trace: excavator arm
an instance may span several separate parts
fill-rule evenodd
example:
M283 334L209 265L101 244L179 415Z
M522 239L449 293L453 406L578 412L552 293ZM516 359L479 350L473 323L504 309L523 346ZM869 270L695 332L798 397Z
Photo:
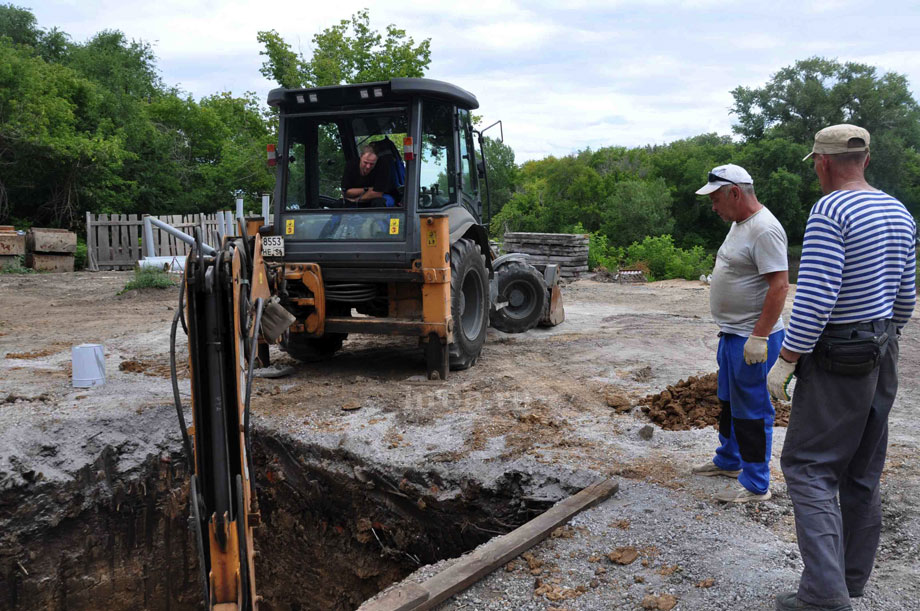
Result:
M220 611L257 609L257 600L254 561L253 528L259 524L259 512L252 479L249 403L258 332L265 300L261 297L252 300L251 282L253 269L244 239L227 240L221 250L207 255L199 245L187 257L184 278L184 323L187 327L193 424L187 429L186 448L191 444L190 522L197 541L202 582L207 608Z

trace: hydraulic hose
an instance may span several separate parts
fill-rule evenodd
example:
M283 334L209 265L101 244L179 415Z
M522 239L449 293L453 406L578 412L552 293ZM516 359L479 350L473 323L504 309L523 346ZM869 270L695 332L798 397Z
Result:
M179 306L173 318L170 334L170 364L171 378L174 400L183 440L183 444L189 471L194 471L193 464L194 456L193 458L192 448L185 419L178 386L176 360L175 347L177 326L180 319L181 319L184 331L188 334L187 328L183 314L185 286L185 276L183 273L180 289Z

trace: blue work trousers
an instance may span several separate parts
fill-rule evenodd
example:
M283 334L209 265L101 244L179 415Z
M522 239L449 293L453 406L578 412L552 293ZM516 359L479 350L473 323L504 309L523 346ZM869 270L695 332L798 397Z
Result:
M722 409L719 425L720 445L712 462L721 469L742 471L738 478L743 487L756 494L765 494L769 488L770 478L769 463L771 456L772 436L775 412L766 387L766 376L778 356L784 337L784 331L780 330L771 334L768 339L768 357L766 362L750 365L744 362L743 349L747 337L726 333L721 333L717 356L719 368L718 377L718 396Z

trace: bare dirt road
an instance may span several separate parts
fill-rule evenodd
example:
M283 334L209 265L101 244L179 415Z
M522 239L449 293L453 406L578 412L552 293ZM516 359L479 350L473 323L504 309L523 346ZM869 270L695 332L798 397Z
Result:
M431 564L507 530L600 477L616 477L621 487L611 499L585 512L532 551L444 604L443 609L771 609L774 593L794 587L800 567L790 505L777 461L786 429L774 429L774 498L758 506L726 507L710 499L727 482L689 476L690 465L709 459L716 437L714 429L664 430L653 424L639 406L641 399L689 377L714 373L717 336L708 309L708 287L684 280L631 286L579 280L565 288L567 321L559 327L512 336L492 331L477 366L437 383L423 380L424 362L413 340L350 337L340 353L328 362L300 365L273 349L276 364L294 366L290 376L257 380L254 396L260 500L269 525L256 538L269 609L351 608L396 578L421 579L447 563ZM91 608L103 591L116 609L131 604L149 608L195 608L197 570L185 528L185 473L168 375L168 330L177 300L176 290L118 294L131 274L118 272L0 277L0 608L29 608L36 600L47 608ZM889 457L883 481L884 531L876 569L864 598L854 601L854 609L920 609L920 325L914 320L901 339L901 390L891 417ZM103 343L106 353L107 385L90 390L70 386L70 347L83 342ZM308 559L291 540L294 534L327 550ZM284 583L294 573L317 577L308 591ZM622 548L634 548L636 560L622 565L607 557ZM344 547L335 569L316 568ZM187 379L179 382L187 403Z

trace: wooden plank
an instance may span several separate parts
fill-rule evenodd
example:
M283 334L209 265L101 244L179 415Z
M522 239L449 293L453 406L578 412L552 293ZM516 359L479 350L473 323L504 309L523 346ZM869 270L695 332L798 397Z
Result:
M547 511L513 531L490 541L419 585L429 596L413 606L407 602L419 596L414 583L399 586L380 599L369 602L359 607L359 611L422 611L431 609L453 595L465 589L483 577L546 538L553 530L576 514L604 500L617 491L619 484L610 478L592 484L576 494L562 501ZM388 600L402 606L384 606L377 604ZM400 596L393 592L406 588L406 592Z
M133 263L128 228L127 224L119 224L120 250L120 260L123 262L127 261L129 264ZM127 214L119 215L119 221L126 222L128 218Z
M98 247L99 261L100 265L110 266L112 261L112 255L110 247L109 228L106 223L108 220L108 214L101 214L98 216L99 226L99 232L98 236L99 240L99 249Z
M174 256L182 254L179 250L180 241L172 235L167 233L167 239L169 243L169 255ZM181 224L181 216L175 215L170 215L166 217L166 222L176 228Z
M164 237L163 233L159 228L153 227L154 238L156 251L156 256L161 256L168 255L168 244L164 243Z
M136 214L126 215L129 222L126 226L128 237L128 251L129 257L134 263L142 258L140 247L139 233L140 227Z
M193 215L182 215L177 217L176 225L173 226L194 237L194 222ZM178 255L187 255L187 243L178 238L175 238L176 250Z
M419 605L428 600L429 594L427 590L420 585L413 582L407 582L389 591L388 593L376 600L360 607L360 611L412 611L419 608Z
M88 210L86 213L87 252L87 268L91 271L98 271L98 263L96 251L96 240L95 235L96 229L93 216Z
M120 223L122 216L121 214L113 214L110 218L118 224L110 224L109 227L112 243L113 253L113 261L119 266L121 266L125 258L123 251L123 227Z
M125 232L128 241L127 248L127 257L132 267L144 257L141 251L141 242L140 240L141 226L136 214L126 214Z

